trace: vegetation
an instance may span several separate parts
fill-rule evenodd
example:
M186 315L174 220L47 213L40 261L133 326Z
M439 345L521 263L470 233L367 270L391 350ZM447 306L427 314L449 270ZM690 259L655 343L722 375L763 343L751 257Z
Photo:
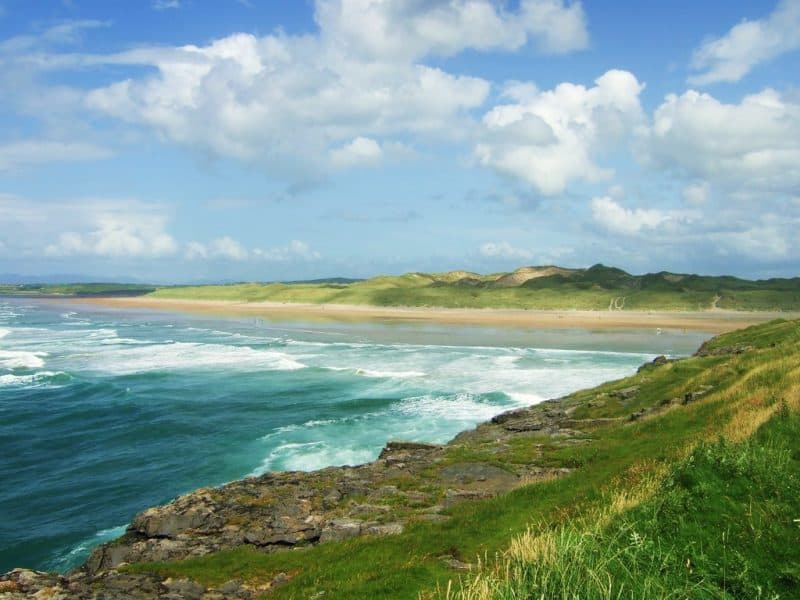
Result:
M693 358L645 366L632 377L573 394L562 401L574 409L571 419L582 419L582 444L561 444L544 434L532 435L491 460L573 469L569 476L527 485L490 500L459 503L447 510L447 522L416 522L401 535L326 543L292 551L263 554L246 547L179 562L129 565L128 570L191 577L211 586L236 578L257 584L285 572L289 583L266 594L264 598L427 598L472 600L494 598L787 598L800 596L800 341L800 321L776 321L716 337ZM482 459L483 445L451 445L452 460ZM454 571L442 555L473 564L469 573ZM624 391L636 388L634 398Z
M0 284L0 295L52 296L74 296L78 297L97 296L130 296L143 295L155 291L156 287L151 285L135 284L101 283L68 283L64 284Z
M438 274L412 273L400 276L381 276L354 282L243 284L208 286L178 286L159 289L152 295L165 298L188 299L350 304L382 306L430 306L454 308L576 309L593 310L702 310L714 308L741 310L800 310L800 278L751 281L726 276L720 277L675 274L665 272L636 276L619 269L596 265L588 269L567 269L556 267L524 267L513 272L485 276L459 271Z
M513 272L484 275L463 271L440 273L410 273L399 276L379 276L364 280L337 278L277 283L244 283L192 286L158 286L134 284L40 284L0 285L0 294L16 295L132 296L146 294L161 298L252 302L265 301L285 303L338 304L421 307L538 309L563 310L671 310L694 311L714 308L755 311L800 311L800 278L751 281L728 276L714 277L663 272L638 276L599 264L587 269L569 269L552 266L520 268Z

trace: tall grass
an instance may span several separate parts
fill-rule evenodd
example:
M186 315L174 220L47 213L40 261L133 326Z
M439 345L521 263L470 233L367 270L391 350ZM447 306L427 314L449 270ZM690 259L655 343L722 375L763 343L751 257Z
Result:
M799 529L793 526L800 514L800 417L796 400L775 402L769 419L758 427L753 438L734 443L721 438L715 442L703 442L670 470L646 479L634 492L622 492L621 499L581 519L550 528L545 525L515 538L497 564L438 592L446 600L578 599L767 598L800 598L800 570Z

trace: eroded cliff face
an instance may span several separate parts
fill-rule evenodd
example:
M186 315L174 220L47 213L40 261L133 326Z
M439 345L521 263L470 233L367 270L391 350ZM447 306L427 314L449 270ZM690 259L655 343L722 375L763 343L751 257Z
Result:
M553 400L531 407L504 413L470 431L463 432L446 445L390 441L375 461L359 466L332 467L312 472L278 472L236 481L217 488L203 488L183 496L166 505L149 508L136 516L122 537L98 547L83 566L64 576L17 569L0 577L0 598L88 598L204 598L251 598L287 581L290 576L283 574L257 585L232 580L213 590L189 579L163 579L156 575L130 573L118 568L127 563L176 560L248 545L265 552L278 552L301 545L325 543L359 536L400 535L408 523L419 520L447 521L446 509L456 503L491 497L530 482L565 475L570 469L537 467L536 462L514 463L502 460L513 443L522 438L547 436L549 447L588 442L580 430L581 422L569 418L573 409L567 400ZM491 462L458 460L465 450L479 450L481 456L497 458ZM455 559L447 563L456 569L465 567Z

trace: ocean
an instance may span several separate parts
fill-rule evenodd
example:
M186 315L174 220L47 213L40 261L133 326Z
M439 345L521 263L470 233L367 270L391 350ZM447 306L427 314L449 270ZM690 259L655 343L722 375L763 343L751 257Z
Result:
M18 566L63 572L83 562L95 545L121 535L135 513L191 490L273 470L312 470L331 465L356 464L375 459L388 439L442 442L498 413L631 374L639 366L660 353L678 357L693 352L708 335L692 332L549 330L504 327L452 326L384 320L364 322L271 320L110 309L67 301L0 298L0 503L0 573Z

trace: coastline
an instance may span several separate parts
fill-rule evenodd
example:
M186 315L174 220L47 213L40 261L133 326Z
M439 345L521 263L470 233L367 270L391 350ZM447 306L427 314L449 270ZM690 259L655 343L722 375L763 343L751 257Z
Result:
M216 315L336 321L365 321L374 320L435 322L452 324L527 327L549 329L676 329L707 332L717 334L781 318L791 319L800 317L798 313L726 311L718 309L692 312L650 311L531 310L498 308L484 309L425 307L389 307L365 305L259 302L217 300L169 299L144 296L126 297L62 298L60 302L66 301L112 308L152 310Z
M265 569L259 564L282 550L312 547L325 542L344 542L358 537L383 538L418 534L418 528L407 532L408 525L436 527L443 523L463 523L472 513L449 512L457 504L491 500L528 484L563 478L590 467L567 461L542 461L541 444L529 444L530 439L545 439L548 454L582 445L606 428L635 428L654 419L682 414L696 415L706 396L718 398L723 392L692 378L682 381L675 398L663 397L662 380L672 382L672 363L704 356L718 356L731 365L760 364L752 359L786 351L783 338L767 346L755 336L751 345L743 345L735 333L728 344L712 340L703 344L692 357L675 361L660 357L642 367L630 377L499 414L443 444L390 440L376 460L361 465L332 467L310 472L273 472L237 480L216 488L201 488L136 515L123 536L98 546L84 565L64 575L18 568L0 575L0 592L11 592L11 598L40 598L42 593L91 598L108 593L144 600L157 597L250 598L271 592L302 576L302 571L267 569L257 577L219 578L219 582L197 581L198 571L182 570L175 561L192 558L213 563L215 553L249 549L242 559L253 562L253 570ZM504 461L499 467L494 458L520 441L534 452L523 460ZM454 553L435 558L453 573L473 568ZM738 380L747 379L738 369L725 369ZM610 404L616 407L611 415L604 414ZM768 414L777 413L777 403Z

